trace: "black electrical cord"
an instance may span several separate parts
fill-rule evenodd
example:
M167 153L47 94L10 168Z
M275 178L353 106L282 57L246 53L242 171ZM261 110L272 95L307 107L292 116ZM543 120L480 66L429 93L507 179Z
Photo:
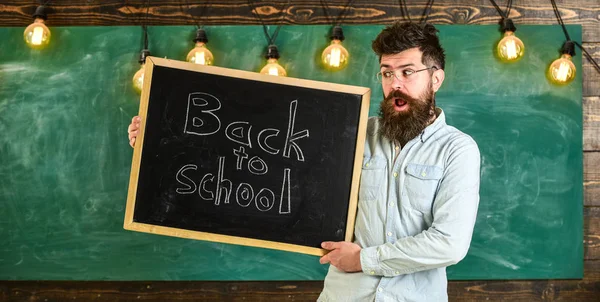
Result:
M561 16L559 11L554 0L551 0L551 3L553 7L553 9L558 21L562 28L566 38L569 41L571 41L570 37L567 31Z
M584 53L586 57L594 66L599 73L600 71L600 66L587 51L586 49L582 47L582 46L579 42L573 41Z
M500 23L501 27L501 31L504 32L508 31L515 32L516 30L516 26L515 28L513 21L512 23L512 19L509 18L511 7L512 9L512 0L507 1L507 7L505 12L503 12L494 0L490 0L490 1L501 17L502 19Z
M510 17L510 13L512 6L512 0L509 0L507 3L506 12L505 14L507 18Z
M189 3L187 0L185 0L185 3L187 7L187 14L190 15L190 16L196 25L198 29L204 28L200 21L201 17L203 17L207 9L208 3L208 1L205 1L200 11L198 18L195 16L190 12L191 10ZM181 6L181 8L183 12L183 8Z
M146 10L145 17L142 23L142 17L135 18L138 19L134 22L138 24L140 24L141 22L143 38L143 42L142 50L141 50L138 62L141 64L145 63L146 57L150 55L151 54L149 50L148 49L148 32L147 27L149 11L149 0L147 0L146 3ZM135 15L134 14L129 7L127 0L123 0L123 4L127 10L128 10L131 15Z
M135 23L140 24L141 24L143 33L143 44L142 46L144 50L147 50L148 46L147 24L147 23L149 11L149 0L146 3L146 12L144 21L142 23L142 17L137 17ZM128 10L131 15L135 15L131 10L127 1L128 0L123 0L123 4L127 10Z
M333 24L335 26L339 26L343 20L348 9L354 1L355 0L349 0L344 7L342 11L338 16L336 20ZM321 3L323 6L328 23L332 23L330 19L328 11L329 11L329 5L327 4L327 0L321 0Z
M405 19L408 19L409 22L413 22L412 21L410 17L410 15L406 2L406 0L399 0L399 4L400 8L402 14Z
M47 11L46 6L53 0L48 0L42 3L42 0L38 0L39 4L36 9L33 15L31 16L34 18L40 18L44 20L47 20Z
M600 71L600 66L594 59L580 43L575 41L571 41L570 37L566 28L563 21L557 6L554 0L551 0L554 12L556 16L558 21L562 28L564 33L567 40L567 42L571 42L578 46L583 52L585 56L592 64L596 69L599 73Z
M428 0L428 1L422 15L421 14L421 19L420 23L424 25L427 21L431 12L433 4L434 4L434 0ZM409 22L412 22L406 1L407 0L399 0L399 4L400 8L402 14L405 19L408 19Z
M148 48L148 32L147 28L149 11L149 5L150 0L147 0L146 15L143 27L144 35L144 49L147 50Z
M262 18L258 13L256 9L256 5L255 7L250 0L248 0L248 4L252 9L253 14L258 18L262 25L265 36L267 39L268 45L274 45L274 42L280 30L281 26L282 25L278 25L272 36L269 34L267 26ZM284 13L283 9L289 4L290 0L288 0L282 7L280 11L281 17L283 20Z
M431 11L432 6L434 2L434 0L430 0L428 3L423 15L424 15L421 21L421 24L425 25L427 21Z
M508 8L506 13L502 11L495 1L494 0L490 0L490 1L499 14L503 19L507 19L508 18L508 14L510 9L510 7ZM509 6L510 4L511 5L512 0L509 0Z

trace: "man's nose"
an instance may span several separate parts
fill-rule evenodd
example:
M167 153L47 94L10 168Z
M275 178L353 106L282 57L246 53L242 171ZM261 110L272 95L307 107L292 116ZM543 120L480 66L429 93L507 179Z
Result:
M394 76L392 78L392 87L395 89L400 89L403 85L403 83L395 73Z

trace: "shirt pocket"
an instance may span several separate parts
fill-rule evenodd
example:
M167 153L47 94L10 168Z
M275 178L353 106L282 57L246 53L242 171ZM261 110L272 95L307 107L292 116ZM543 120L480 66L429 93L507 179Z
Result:
M409 163L406 167L405 189L407 193L410 204L413 208L421 212L426 213L431 212L433 202L438 186L440 180L443 174L443 170L441 167L437 166L424 165Z
M378 197L382 187L385 187L386 163L385 159L381 158L374 157L368 158L365 157L363 160L360 182L359 193L359 200L376 200Z

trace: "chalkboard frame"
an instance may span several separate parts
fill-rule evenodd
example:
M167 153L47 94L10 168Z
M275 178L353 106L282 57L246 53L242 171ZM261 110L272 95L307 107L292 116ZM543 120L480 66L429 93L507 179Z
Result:
M256 81L350 94L361 96L360 111L352 171L352 179L348 204L347 220L344 241L351 242L353 238L354 226L358 203L358 194L365 140L371 90L369 88L286 77L280 77L233 69L211 66L204 66L181 61L152 57L147 57L145 66L143 87L140 100L139 115L141 119L140 128L133 154L124 223L124 229L134 231L191 239L272 249L322 256L326 254L327 250L294 244L214 233L197 231L144 223L134 221L135 208L144 142L144 135L146 128L146 118L148 110L154 69L158 66L230 77L247 80Z

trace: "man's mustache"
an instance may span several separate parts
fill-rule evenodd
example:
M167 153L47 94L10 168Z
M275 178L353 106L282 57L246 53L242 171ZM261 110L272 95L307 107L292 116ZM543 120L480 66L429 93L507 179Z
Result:
M396 90L392 90L385 99L385 101L389 101L394 98L400 98L405 101L410 102L414 101L415 99L407 95L399 90L395 89Z

